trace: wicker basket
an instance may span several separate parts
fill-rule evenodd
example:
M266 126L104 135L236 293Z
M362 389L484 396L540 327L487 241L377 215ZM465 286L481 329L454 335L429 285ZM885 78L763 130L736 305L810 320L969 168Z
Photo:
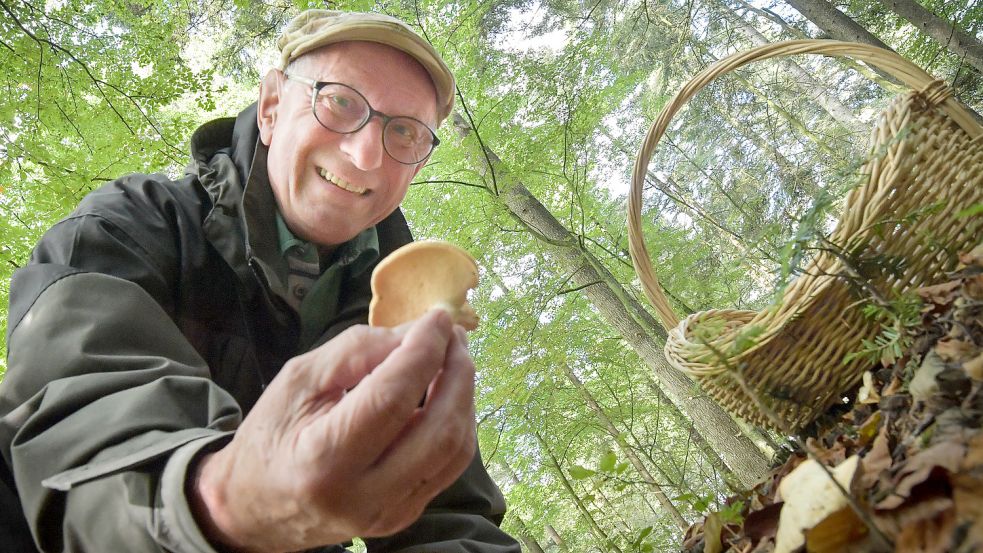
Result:
M785 291L777 305L761 312L727 309L711 310L693 314L680 321L671 309L653 271L641 228L642 187L651 156L675 113L712 79L753 61L805 53L845 56L874 64L901 80L914 91L896 98L878 121L864 168L865 182L848 194L841 219L830 240L841 248L863 243L866 253L904 258L903 276L877 276L869 283L887 296L939 281L955 265L957 254L979 243L982 216L956 217L957 213L983 201L983 128L952 98L950 88L892 52L854 43L816 40L799 40L766 45L722 59L693 78L666 106L650 130L635 163L629 203L628 223L631 255L644 290L670 334L664 350L669 363L698 380L705 391L729 411L755 424L793 432L812 421L860 380L867 361L857 357L845 363L848 354L861 350L863 339L872 339L879 331L878 324L861 313L862 297L848 281L852 269L833 253L819 253ZM911 224L892 224L910 215ZM754 340L746 340L752 328ZM937 203L936 210L923 209ZM762 404L773 413L762 412Z

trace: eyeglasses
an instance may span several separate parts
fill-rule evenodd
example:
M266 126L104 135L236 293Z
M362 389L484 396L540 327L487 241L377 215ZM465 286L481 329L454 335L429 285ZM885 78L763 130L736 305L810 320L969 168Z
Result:
M355 89L345 84L334 82L324 82L285 73L288 78L312 87L311 103L313 113L316 119L324 128L340 134L351 134L359 131L376 115L383 121L382 144L387 154L399 163L411 165L423 162L440 142L434 132L424 123L412 117L406 116L390 116L372 108L364 96Z

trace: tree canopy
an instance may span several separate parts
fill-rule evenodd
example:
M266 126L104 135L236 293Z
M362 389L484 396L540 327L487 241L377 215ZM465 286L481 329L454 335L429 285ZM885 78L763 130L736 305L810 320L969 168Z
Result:
M271 65L276 34L291 16L308 7L379 11L409 20L441 52L459 79L455 114L438 132L442 143L415 181L403 206L416 237L449 240L471 251L481 266L481 283L471 301L483 320L470 342L478 370L478 432L485 463L507 496L510 510L504 524L531 551L667 551L678 547L685 526L711 510L719 510L729 489L758 477L782 448L782 438L731 419L689 381L674 381L660 353L666 336L639 290L628 252L625 216L629 175L642 138L662 107L692 76L717 59L765 42L812 37L881 42L951 85L959 99L979 113L983 107L983 4L961 1L706 0L649 2L644 0L346 1L319 3L243 0L179 3L156 0L108 2L0 0L0 68L6 98L0 106L0 322L5 330L10 275L27 261L38 238L97 186L129 172L160 172L177 177L186 163L188 137L201 122L234 115L255 100L259 79ZM758 63L712 83L676 118L647 172L643 226L660 279L679 314L721 307L755 309L768 305L801 260L801 243L833 228L844 193L853 185L876 114L904 87L880 70L854 62L800 56L786 61Z

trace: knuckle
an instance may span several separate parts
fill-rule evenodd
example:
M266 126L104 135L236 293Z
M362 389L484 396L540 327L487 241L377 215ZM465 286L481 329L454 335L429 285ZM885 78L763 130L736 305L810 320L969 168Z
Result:
M449 421L441 430L435 438L435 446L438 451L443 452L455 452L467 447L469 439L468 434L470 433L467 426L460 421Z
M380 385L374 387L371 394L368 395L371 407L376 413L385 413L396 419L405 418L415 406L411 402L407 401L407 394L391 385Z

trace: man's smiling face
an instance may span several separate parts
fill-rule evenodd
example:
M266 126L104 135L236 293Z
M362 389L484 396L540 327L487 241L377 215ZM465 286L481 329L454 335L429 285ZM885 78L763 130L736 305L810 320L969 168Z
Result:
M269 148L268 165L269 180L281 214L291 231L299 237L323 246L339 245L384 219L401 203L412 179L424 164L407 165L399 163L385 152L382 142L383 120L374 116L363 129L351 134L340 134L321 127L311 111L311 86L285 78L284 72L273 70L264 77L260 97L258 119L261 140ZM370 42L342 42L325 47L305 55L291 64L288 73L317 80L343 83L359 91L375 109L387 114L411 116L434 128L436 120L436 92L427 71L412 57L392 47Z

